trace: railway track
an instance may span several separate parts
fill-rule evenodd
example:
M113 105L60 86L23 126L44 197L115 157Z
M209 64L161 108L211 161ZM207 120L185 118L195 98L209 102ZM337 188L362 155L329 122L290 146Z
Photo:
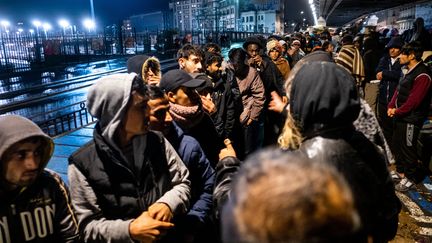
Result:
M10 102L4 105L0 105L0 114L10 112L24 108L27 108L41 103L47 100L58 96L63 95L72 91L83 89L88 87L92 85L95 81L101 77L117 73L124 73L127 71L126 68L119 68L108 71L78 77L65 80L61 80L49 83L50 84L37 85L30 88L23 89L7 92L0 95L0 99L10 99L22 95L30 93L39 93L36 95L22 100ZM166 71L177 67L177 63L175 59L170 59L166 60L161 60L161 67L162 71ZM69 86L74 86L66 89ZM45 91L49 90L49 92Z

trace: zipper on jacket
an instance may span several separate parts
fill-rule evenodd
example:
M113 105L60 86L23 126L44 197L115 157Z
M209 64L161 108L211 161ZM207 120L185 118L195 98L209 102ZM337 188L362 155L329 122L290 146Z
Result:
M390 98L389 100L390 96L389 91L390 86L390 82L387 81L386 90L386 96L387 104L390 102ZM391 60L390 58L389 69L389 71L392 71L392 67Z
M16 209L15 204L11 204L10 208L11 207L12 214L15 215L16 215Z

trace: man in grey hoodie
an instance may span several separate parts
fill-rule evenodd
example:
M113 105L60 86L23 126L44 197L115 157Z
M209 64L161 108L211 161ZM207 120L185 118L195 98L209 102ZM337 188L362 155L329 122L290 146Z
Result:
M0 116L0 164L0 242L10 243L15 242L76 242L78 238L78 225L70 203L69 192L59 175L45 168L54 150L54 144L51 138L42 132L38 126L26 118L14 115Z
M162 135L148 130L148 123L149 115L147 89L142 79L134 74L117 74L101 78L88 91L87 103L90 113L98 119L94 133L94 139L82 147L69 158L70 165L68 171L72 197L72 203L76 211L79 222L82 240L86 242L131 242L135 241L150 242L161 237L166 231L174 226L171 222L173 216L186 212L190 196L190 183L187 179L188 171L175 151L166 139Z

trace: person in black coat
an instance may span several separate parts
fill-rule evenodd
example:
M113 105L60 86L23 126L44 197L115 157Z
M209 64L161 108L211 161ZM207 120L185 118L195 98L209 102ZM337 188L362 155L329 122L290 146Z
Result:
M365 99L366 101L372 109L372 110L376 115L377 105L377 100L379 87L378 83L371 81L376 80L375 75L376 74L375 70L378 65L381 55L380 51L378 49L378 40L372 37L364 38L363 49L363 58L365 77L362 83L363 83L365 95Z
M360 113L360 101L354 79L345 69L329 62L311 62L303 65L298 71L293 79L290 94L290 108L289 112L293 119L295 126L289 129L299 132L302 138L299 151L317 163L323 163L334 167L343 174L353 192L355 204L360 216L362 227L356 239L364 242L370 236L374 242L385 242L392 239L396 233L398 225L398 217L401 207L400 201L395 194L395 188L389 173L383 153L361 133L355 130L353 123Z
M399 37L393 37L386 46L387 52L380 60L376 69L376 79L380 81L379 86L379 90L377 112L377 117L384 134L385 138L389 144L392 140L393 128L393 119L387 116L387 107L391 100L398 84L400 78L402 74L401 69L401 65L398 58L400 54L403 43L402 39Z

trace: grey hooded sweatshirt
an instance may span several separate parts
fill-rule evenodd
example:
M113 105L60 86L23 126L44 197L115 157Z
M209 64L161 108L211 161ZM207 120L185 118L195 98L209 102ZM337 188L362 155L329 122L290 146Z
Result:
M132 84L135 74L117 74L104 77L99 80L89 89L87 103L90 113L99 120L95 128L93 140L76 151L69 159L70 164L68 170L73 205L79 221L81 238L86 242L133 242L129 232L129 224L153 203L159 202L167 204L174 214L186 212L190 196L190 183L187 179L189 172L173 148L165 138L160 137L164 146L158 147L158 143L150 142L149 137L156 133L150 131L146 134L135 136L132 140L129 155L124 154L119 148L116 142L115 135L121 124L127 110L130 97ZM158 163L165 163L162 173L160 168L156 169L156 174L159 170L161 176L155 176L154 161L149 163L148 158L152 158L153 151L149 147L162 151L164 158ZM136 175L133 164L141 168L141 175ZM130 162L133 157L134 163Z
M54 145L52 139L44 133L36 124L24 117L13 115L0 116L0 202L0 242L10 243L13 242L75 242L78 238L78 224L70 203L69 191L61 179L59 175L45 168L54 150ZM9 148L17 143L29 138L37 137L42 139L40 155L41 159L39 167L39 173L36 179L29 186L10 186L11 182L5 180L4 165L7 161L10 155L7 154Z

